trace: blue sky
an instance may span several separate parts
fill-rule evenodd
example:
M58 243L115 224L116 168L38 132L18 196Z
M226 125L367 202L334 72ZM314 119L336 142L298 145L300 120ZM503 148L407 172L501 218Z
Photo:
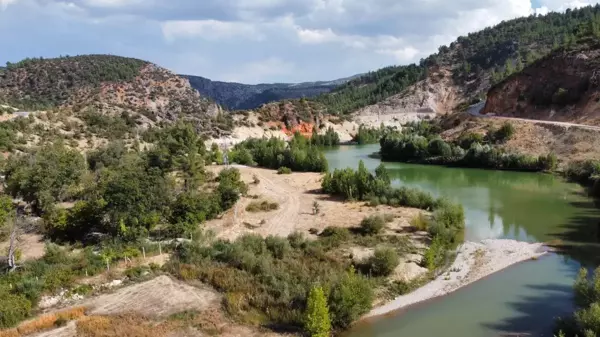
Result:
M273 82L293 82L334 79L391 65L413 63L437 50L438 46L449 43L459 36L516 17L598 3L590 0L445 0L72 0L0 0L0 63L14 62L26 57L45 57L97 53L136 57L153 62L179 73L204 76L212 79L248 83Z

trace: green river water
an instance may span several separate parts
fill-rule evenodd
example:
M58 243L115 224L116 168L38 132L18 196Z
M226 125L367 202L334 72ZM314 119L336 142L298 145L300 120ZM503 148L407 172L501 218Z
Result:
M395 185L418 187L439 196L446 196L459 202L465 207L466 221L466 239L475 241L488 238L506 238L532 242L546 242L557 239L572 243L564 252L550 254L538 260L522 263L495 274L446 296L358 324L344 337L382 337L387 336L410 337L475 337L520 336L550 336L554 318L572 311L572 284L580 265L592 266L596 257L596 225L600 220L600 212L579 186L549 175L530 173L493 171L395 163L385 163ZM356 168L360 159L372 170L381 162L368 156L379 150L379 145L362 146L345 146L325 152L331 169L351 167Z

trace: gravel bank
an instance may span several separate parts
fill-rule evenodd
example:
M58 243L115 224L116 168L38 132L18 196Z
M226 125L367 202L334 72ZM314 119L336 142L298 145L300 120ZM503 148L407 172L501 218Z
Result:
M492 240L484 240L479 243L473 242L467 242L460 247L455 261L449 269L431 282L411 293L398 297L389 303L373 309L364 318L381 315L424 301L451 293L460 288L519 262L538 258L547 252L542 243L531 243L508 240L490 239Z

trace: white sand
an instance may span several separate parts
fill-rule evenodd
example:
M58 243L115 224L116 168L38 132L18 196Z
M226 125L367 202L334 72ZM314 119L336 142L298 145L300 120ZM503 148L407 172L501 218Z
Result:
M472 242L467 242L460 247L455 261L449 269L431 282L409 294L398 297L389 303L374 309L364 317L371 317L381 315L417 303L448 294L457 290L462 287L481 279L491 274L523 261L535 259L546 253L542 243L534 244L512 240L495 240L484 240L480 243Z

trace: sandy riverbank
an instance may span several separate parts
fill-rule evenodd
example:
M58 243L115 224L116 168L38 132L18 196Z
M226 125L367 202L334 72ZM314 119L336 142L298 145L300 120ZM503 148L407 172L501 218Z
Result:
M424 301L449 294L465 286L517 263L538 258L547 252L542 243L529 243L512 240L504 240L495 239L491 240L484 240L480 243L472 242L467 242L460 247L456 259L450 268L431 282L411 293L401 296L386 304L375 308L364 317L367 318L382 315Z

